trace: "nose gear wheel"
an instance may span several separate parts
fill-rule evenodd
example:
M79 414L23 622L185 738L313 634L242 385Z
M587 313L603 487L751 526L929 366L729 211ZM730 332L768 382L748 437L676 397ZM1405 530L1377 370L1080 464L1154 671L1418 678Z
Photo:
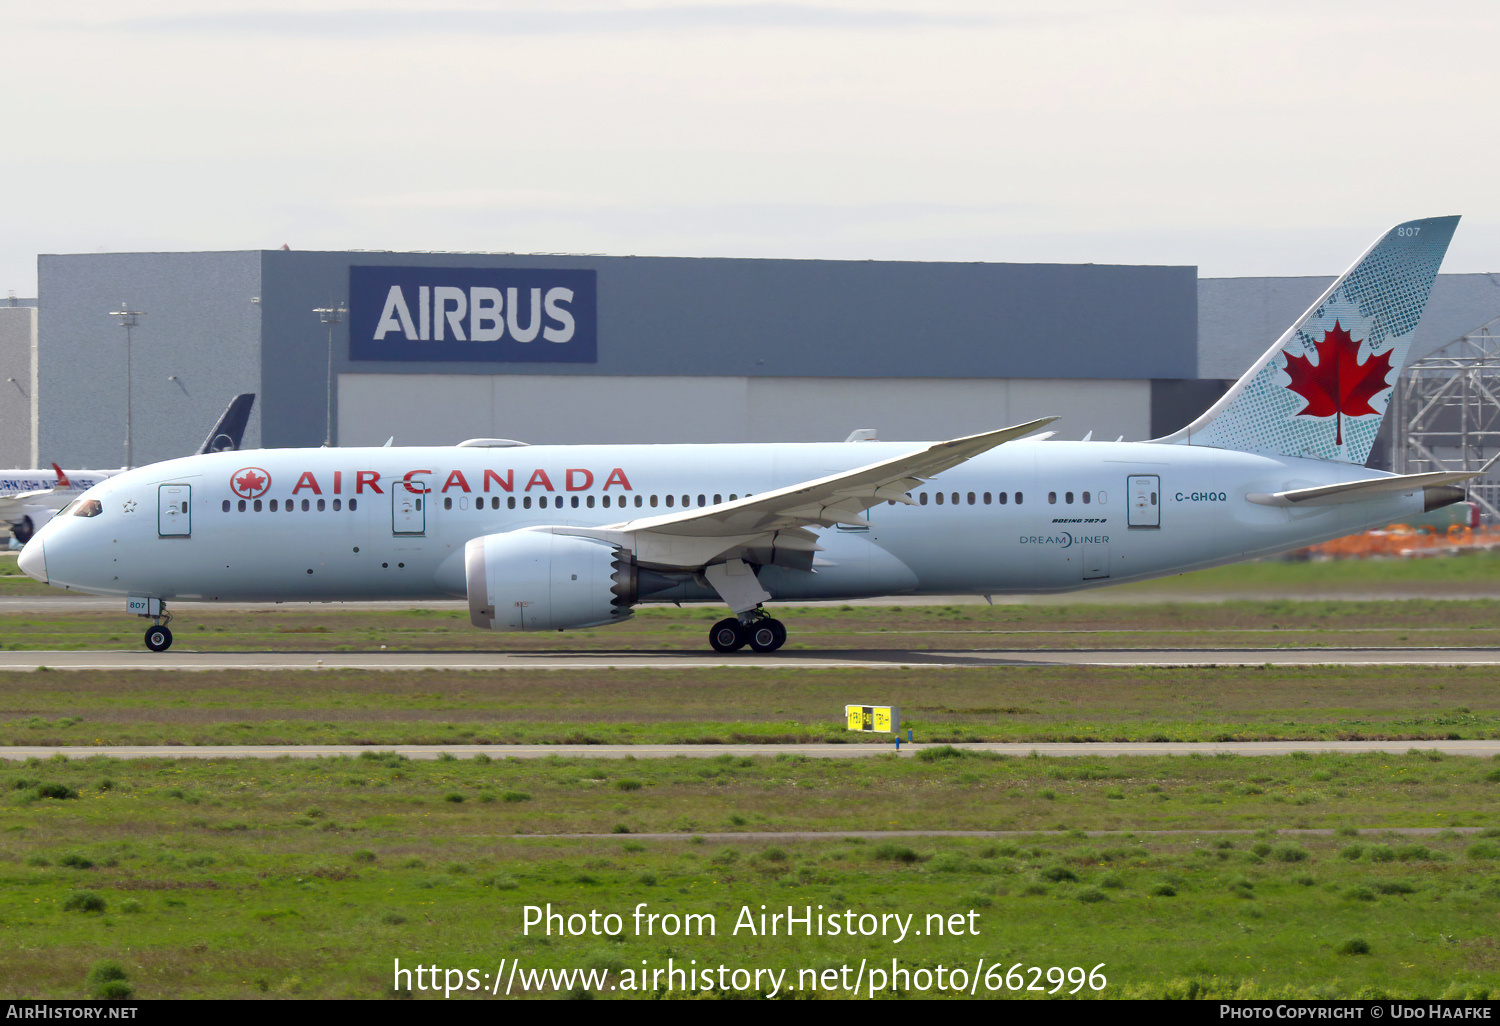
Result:
M171 631L163 624L150 626L145 633L144 640L147 647L154 652L162 652L170 648L173 638Z

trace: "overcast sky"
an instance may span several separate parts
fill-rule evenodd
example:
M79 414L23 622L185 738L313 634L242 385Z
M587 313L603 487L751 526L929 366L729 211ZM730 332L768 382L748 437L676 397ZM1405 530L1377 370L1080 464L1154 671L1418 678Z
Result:
M201 0L0 0L4 21L1 289L34 296L37 253L258 248L457 250L810 258L1197 264L1204 276L1338 273L1389 224L1423 215L1465 214L1444 271L1500 271L1500 69L1493 54L1500 4L1462 0L1256 0L1252 3L950 0L798 3L336 2Z

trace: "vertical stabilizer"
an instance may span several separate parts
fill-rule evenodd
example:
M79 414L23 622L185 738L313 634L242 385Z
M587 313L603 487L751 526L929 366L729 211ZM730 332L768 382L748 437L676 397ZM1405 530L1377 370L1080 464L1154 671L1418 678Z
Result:
M1214 406L1187 427L1157 441L1216 447L1249 452L1317 458L1363 465L1368 458L1433 283L1459 218L1451 216L1410 221L1393 227L1356 261Z
M235 395L196 454L238 450L241 445L255 397L253 393Z

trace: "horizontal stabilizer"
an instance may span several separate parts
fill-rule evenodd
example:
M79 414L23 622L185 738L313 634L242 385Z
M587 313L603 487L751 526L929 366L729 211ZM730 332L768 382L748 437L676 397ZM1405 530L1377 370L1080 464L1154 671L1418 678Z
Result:
M1463 492L1450 486L1482 475L1490 468L1488 463L1485 468L1474 471L1445 471L1383 477L1272 493L1248 493L1247 500L1258 505L1281 507L1304 507L1333 505L1364 501L1385 494L1435 490L1433 497L1441 500L1426 507L1431 509L1463 499ZM1440 488L1444 489L1440 494L1435 491Z

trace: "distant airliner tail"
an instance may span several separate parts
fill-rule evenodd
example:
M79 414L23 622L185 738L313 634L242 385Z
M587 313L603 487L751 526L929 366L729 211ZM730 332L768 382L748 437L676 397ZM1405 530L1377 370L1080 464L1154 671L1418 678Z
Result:
M1184 429L1157 441L1280 455L1309 457L1361 465L1367 461L1436 275L1460 217L1450 216L1411 221L1395 226L1377 240L1249 370L1213 407Z
M51 465L57 476L56 488L66 489L72 487L71 483L63 470L55 461Z
M197 454L239 450L255 398L253 393L238 394L233 398L219 420L210 432Z

